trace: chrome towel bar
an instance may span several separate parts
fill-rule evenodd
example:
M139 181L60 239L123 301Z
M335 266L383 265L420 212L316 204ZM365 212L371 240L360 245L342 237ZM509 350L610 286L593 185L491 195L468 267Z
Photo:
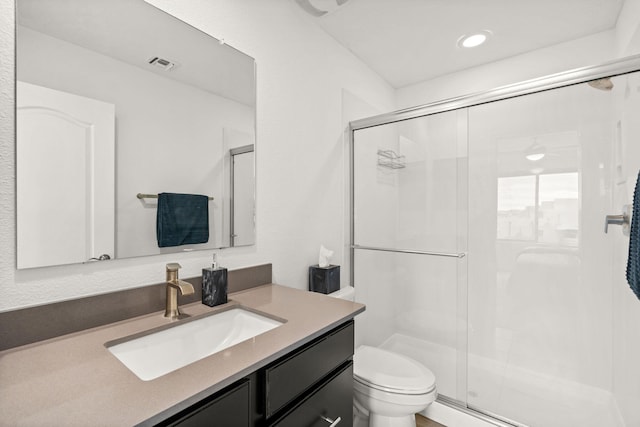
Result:
M462 258L466 256L466 253L455 253L439 252L427 251L404 249L386 248L380 247L364 246L355 244L351 246L353 249L357 249L379 251L388 252L403 253L424 255L437 256L447 257Z
M159 198L157 194L147 194L139 193L135 196L139 199L143 199L148 198L155 199ZM214 198L212 197L208 197L209 200L214 200Z

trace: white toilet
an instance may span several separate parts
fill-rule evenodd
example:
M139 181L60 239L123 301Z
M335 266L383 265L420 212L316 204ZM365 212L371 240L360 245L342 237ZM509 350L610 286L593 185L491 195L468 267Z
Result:
M366 426L377 427L415 427L415 414L423 410L433 402L437 395L435 380L433 373L421 364L414 360L402 355L378 348L363 345L356 349L354 357L354 427Z
M370 346L362 345L355 350L354 359L354 427L415 427L415 414L425 409L436 399L437 395L435 378L432 372L420 363L408 357L393 352ZM354 301L355 293L351 286L329 295L343 299Z

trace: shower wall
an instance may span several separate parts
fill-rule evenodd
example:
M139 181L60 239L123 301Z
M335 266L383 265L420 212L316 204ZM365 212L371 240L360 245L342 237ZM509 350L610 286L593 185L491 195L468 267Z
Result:
M597 90L585 83L376 126L354 130L354 283L358 300L367 304L367 312L357 327L357 342L387 348L419 360L436 374L439 393L477 411L530 426L640 426L640 363L640 303L626 286L624 275L628 239L619 227L611 226L607 235L602 230L605 215L622 213L622 204L628 204L640 163L640 98L640 78L637 73L614 77L612 91ZM394 150L396 165L388 167L378 150Z
M625 279L625 272L629 238L618 233L614 233L613 270L613 304L615 308L613 315L613 393L622 417L628 426L640 426L640 411L637 406L640 401L640 340L640 302L630 290ZM613 204L614 208L631 203L635 180L640 169L640 120L638 120L640 109L640 72L616 78L618 90L614 92L614 107L619 143L613 153L615 185L613 195Z

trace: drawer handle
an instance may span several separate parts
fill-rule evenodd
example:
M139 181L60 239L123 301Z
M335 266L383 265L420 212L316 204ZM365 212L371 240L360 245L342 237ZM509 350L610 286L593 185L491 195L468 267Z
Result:
M341 421L341 417L338 417L334 420L324 416L321 416L321 420L322 419L331 425L328 427L334 427L338 425Z

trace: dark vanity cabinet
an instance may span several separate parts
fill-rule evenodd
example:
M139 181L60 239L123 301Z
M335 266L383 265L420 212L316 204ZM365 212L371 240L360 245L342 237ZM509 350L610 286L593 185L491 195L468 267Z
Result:
M292 352L264 369L265 381L265 414L269 425L286 426L327 426L333 424L337 418L341 418L340 426L352 425L352 359L354 345L353 338L353 322L349 322L323 336L309 344Z
M338 370L327 377L309 394L305 395L304 399L280 417L271 420L267 425L281 427L327 427L331 425L338 426L352 426L352 405L353 371L352 362L348 362Z
M224 390L213 395L194 405L161 425L169 426L192 427L216 426L233 427L248 427L252 425L251 421L252 417L250 401L251 387L251 380L248 378L237 382Z
M159 425L187 427L204 426L237 427L269 426L288 427L305 427L352 426L352 409L354 326L353 321L349 321L297 349L174 416Z

